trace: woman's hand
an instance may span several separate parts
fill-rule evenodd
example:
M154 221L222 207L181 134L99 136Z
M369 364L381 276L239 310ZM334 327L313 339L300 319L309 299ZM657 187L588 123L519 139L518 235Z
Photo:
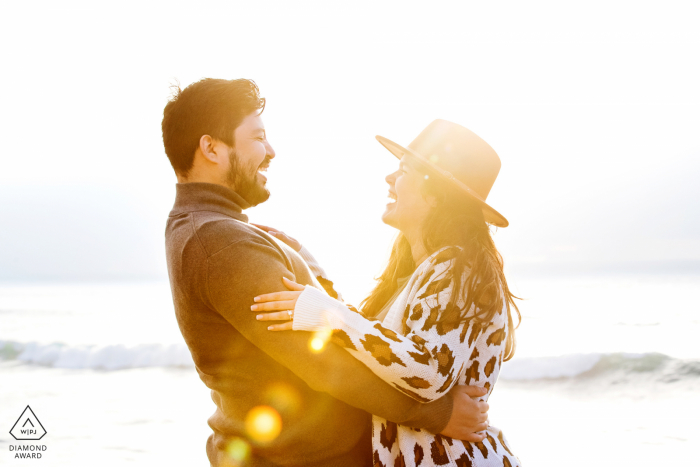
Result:
M256 227L266 232L289 246L293 249L298 252L300 251L302 246L300 242L293 238L278 230L268 226L257 224L251 223Z
M306 287L302 285L283 277L283 281L285 285L290 291L284 292L277 292L258 296L253 299L257 303L251 307L251 311L273 311L275 312L258 314L255 319L262 321L287 321L282 324L277 324L268 326L268 330L275 331L292 330L293 320L293 312L298 298Z

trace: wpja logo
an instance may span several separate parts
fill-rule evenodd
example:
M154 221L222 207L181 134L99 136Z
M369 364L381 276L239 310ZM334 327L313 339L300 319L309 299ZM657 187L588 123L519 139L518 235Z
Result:
M47 433L45 429L29 405L27 406L18 419L10 431L10 433L17 441L37 441L42 439ZM42 454L46 449L46 445L28 444L13 445L11 444L8 449L15 452L15 458L42 458Z

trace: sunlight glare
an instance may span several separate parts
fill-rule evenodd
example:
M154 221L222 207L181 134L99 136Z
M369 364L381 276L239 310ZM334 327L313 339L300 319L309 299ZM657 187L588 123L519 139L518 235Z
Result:
M280 416L276 410L268 406L258 406L251 409L248 413L245 421L246 431L252 440L260 444L266 444L272 442L280 434L282 427L282 421Z
M319 353L324 350L332 335L332 329L328 328L322 330L314 332L309 342L309 346L310 350L314 353Z
M226 452L229 458L228 460L230 465L236 467L244 465L250 454L251 450L250 446L244 439L240 438L233 438L228 444L226 448Z
M266 390L265 399L269 405L282 414L293 414L297 412L301 404L301 399L297 390L290 385L282 382L279 382L272 385Z

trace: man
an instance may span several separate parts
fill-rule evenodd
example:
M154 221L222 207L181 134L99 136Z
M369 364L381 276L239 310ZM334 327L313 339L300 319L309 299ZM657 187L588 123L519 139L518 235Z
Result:
M319 286L297 252L248 223L248 217L241 211L265 201L269 197L264 174L275 154L267 139L261 116L265 102L253 81L204 79L178 92L165 107L162 127L165 150L178 178L176 201L166 227L166 248L169 274L177 319L201 379L210 388L217 409L208 422L214 433L208 438L207 453L212 466L237 465L266 466L371 466L370 412L401 424L476 442L484 438L475 432L485 429L487 404L471 400L486 393L479 388L459 388L433 403L421 404L388 385L343 349L330 342L318 353L309 346L311 333L270 333L250 309L255 295L284 290L282 276L307 285Z

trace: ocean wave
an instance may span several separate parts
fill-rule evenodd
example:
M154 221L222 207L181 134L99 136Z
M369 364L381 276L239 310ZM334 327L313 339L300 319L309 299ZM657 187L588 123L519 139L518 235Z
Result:
M190 368L194 366L189 350L184 344L163 345L159 344L86 346L75 346L59 343L46 344L33 342L0 341L0 360L57 368L76 369L117 370L133 368L160 367ZM567 378L592 378L623 374L630 375L638 374L657 375L668 381L700 377L700 361L675 359L659 353L632 354L628 353L591 354L573 354L551 357L516 358L503 364L499 379L516 381L533 380L547 380Z
M115 370L131 368L160 367L190 367L194 365L189 351L184 344L163 345L159 344L144 344L133 346L118 345L92 346L72 346L60 343L42 344L34 342L25 343L10 341L0 341L0 360L13 360L25 363L57 368Z
M593 353L589 354L574 354L551 357L515 358L509 362L505 362L500 373L500 378L506 380L535 380L569 378L594 378L614 374L624 374L628 375L651 374L657 375L669 381L690 377L700 377L700 361L676 359L660 353L644 353L640 354L626 353L612 353L606 354Z
M601 354L575 354L553 357L542 357L520 358L516 357L509 361L503 363L499 378L509 380L523 380L548 379L568 377L573 377L591 370L600 360L602 356Z

